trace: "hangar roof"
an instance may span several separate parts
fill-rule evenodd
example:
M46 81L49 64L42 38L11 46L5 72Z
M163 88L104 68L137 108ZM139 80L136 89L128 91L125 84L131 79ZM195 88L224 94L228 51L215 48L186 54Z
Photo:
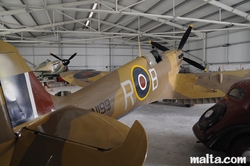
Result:
M100 42L104 39L122 39L114 44L136 44L139 36L142 44L146 44L149 39L166 44L179 41L184 31L191 24L195 25L189 40L199 40L203 38L206 33L217 31L240 30L250 28L250 1L248 0L104 0L12 0L1 0L0 7L1 18L0 21L0 35L2 39L12 43L39 44L78 44Z

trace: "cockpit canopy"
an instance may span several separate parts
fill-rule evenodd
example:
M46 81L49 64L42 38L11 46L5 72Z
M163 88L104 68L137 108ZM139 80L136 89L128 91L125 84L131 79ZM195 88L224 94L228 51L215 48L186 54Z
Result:
M147 61L149 65L153 66L160 62L161 60L162 62L162 56L155 50L151 50L153 51L149 51L151 52L142 56L143 57L147 60Z

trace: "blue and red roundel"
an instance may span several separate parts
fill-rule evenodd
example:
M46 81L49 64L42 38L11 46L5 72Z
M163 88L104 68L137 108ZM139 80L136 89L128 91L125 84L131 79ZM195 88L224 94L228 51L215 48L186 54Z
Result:
M137 96L139 100L144 100L147 96L149 93L149 92L151 85L150 78L148 72L141 67L139 66L134 66L136 67L132 68L132 76L134 87L136 92L136 96Z

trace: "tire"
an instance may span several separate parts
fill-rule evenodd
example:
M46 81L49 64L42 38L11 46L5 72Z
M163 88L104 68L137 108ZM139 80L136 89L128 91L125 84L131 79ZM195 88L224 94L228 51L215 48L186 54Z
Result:
M227 155L231 157L246 157L247 163L248 164L235 164L239 166L243 165L246 166L250 166L250 137L242 137L234 141L230 144L230 146L227 151Z

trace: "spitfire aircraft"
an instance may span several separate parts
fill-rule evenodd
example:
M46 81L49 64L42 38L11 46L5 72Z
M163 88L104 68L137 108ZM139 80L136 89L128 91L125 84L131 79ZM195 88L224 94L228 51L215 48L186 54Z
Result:
M42 78L45 76L58 76L61 75L59 74L68 70L68 66L70 62L77 54L78 53L73 53L75 54L71 55L69 59L62 59L56 55L52 53L49 54L59 60L52 61L48 59L37 66L34 71L36 75Z
M15 47L5 42L0 41L0 78L1 82L0 95L0 128L1 132L0 139L0 165L143 165L147 152L147 139L145 131L139 122L136 120L130 129L115 119L121 117L140 106L162 99L173 99L177 96L182 97L195 97L197 94L202 93L201 97L208 95L209 97L219 95L220 90L209 96L210 91L204 91L207 87L201 82L194 82L195 78L193 75L181 76L178 74L183 57L182 49L191 31L192 27L191 25L185 33L178 48L173 50L165 50L161 53L155 52L155 50L148 54L141 56L119 68L95 80L78 91L67 96L61 97L51 95L47 93L23 59ZM190 91L182 86L189 81L196 83L193 87L194 91ZM197 66L196 62L187 59L188 63ZM241 79L249 74L247 73L241 74L238 79ZM150 42L160 48L158 43Z

